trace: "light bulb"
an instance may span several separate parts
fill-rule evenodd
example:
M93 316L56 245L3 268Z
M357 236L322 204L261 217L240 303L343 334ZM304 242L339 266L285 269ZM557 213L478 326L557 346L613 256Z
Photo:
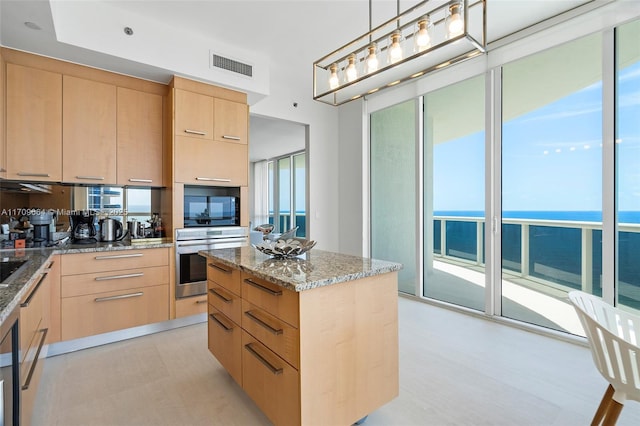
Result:
M355 54L350 54L348 57L348 65L345 71L346 75L347 82L351 82L357 79L358 75L357 74L357 70L355 65L355 61L356 57Z
M449 6L450 14L447 18L447 24L448 38L452 38L462 34L464 27L464 23L461 14L461 5L458 3L454 3Z
M423 19L418 22L418 30L415 36L416 51L421 52L432 46L430 45L431 38L429 32L428 25L429 27L429 22L428 17L425 19Z
M390 37L391 39L391 43L389 47L389 53L388 55L389 63L394 64L402 59L402 50L400 42L401 35L399 31L394 31Z
M368 55L365 62L365 73L371 73L377 71L379 66L379 62L376 51L378 46L374 43L371 43L368 48Z
M337 65L333 63L330 67L330 70L331 74L329 78L329 83L330 89L336 89L339 85L339 81L337 73Z

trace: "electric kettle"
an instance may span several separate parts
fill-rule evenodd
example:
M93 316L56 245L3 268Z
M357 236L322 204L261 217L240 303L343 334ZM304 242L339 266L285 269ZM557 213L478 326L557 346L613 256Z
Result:
M122 223L119 221L108 217L100 220L100 237L101 241L107 242L118 241L123 239L126 235L124 231Z

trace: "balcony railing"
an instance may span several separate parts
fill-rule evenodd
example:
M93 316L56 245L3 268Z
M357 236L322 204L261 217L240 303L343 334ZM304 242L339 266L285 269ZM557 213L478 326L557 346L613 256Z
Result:
M502 266L505 278L523 278L543 292L545 286L551 289L566 291L578 289L600 296L602 291L602 224L598 222L502 218ZM475 266L484 266L484 217L434 216L434 231L433 252L437 258ZM640 266L635 257L640 251L640 224L623 223L618 225L618 288L619 300L627 306L640 310Z

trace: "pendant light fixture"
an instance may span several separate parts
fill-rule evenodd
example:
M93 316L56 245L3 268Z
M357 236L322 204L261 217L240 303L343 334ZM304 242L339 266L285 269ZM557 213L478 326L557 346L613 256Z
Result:
M400 13L400 2L397 0L397 16L372 29L372 0L369 0L369 32L352 41L314 62L314 99L333 105L339 105L361 97L447 67L486 52L486 0L454 0L444 3L440 0L425 0Z

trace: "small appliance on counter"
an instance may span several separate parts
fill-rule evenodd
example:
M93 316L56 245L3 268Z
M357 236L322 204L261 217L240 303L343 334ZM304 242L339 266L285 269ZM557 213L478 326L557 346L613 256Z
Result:
M125 238L127 234L124 230L123 224L119 221L108 217L99 220L100 230L100 240L104 242L110 242L119 241Z
M55 231L54 218L54 214L50 212L40 212L42 213L30 215L29 218L30 222L33 226L33 243L34 247L44 247L49 245L51 239L52 227Z
M71 229L71 239L72 243L81 244L88 244L97 242L95 223L95 216L93 212L89 211L85 211L81 213L75 213L70 215Z

